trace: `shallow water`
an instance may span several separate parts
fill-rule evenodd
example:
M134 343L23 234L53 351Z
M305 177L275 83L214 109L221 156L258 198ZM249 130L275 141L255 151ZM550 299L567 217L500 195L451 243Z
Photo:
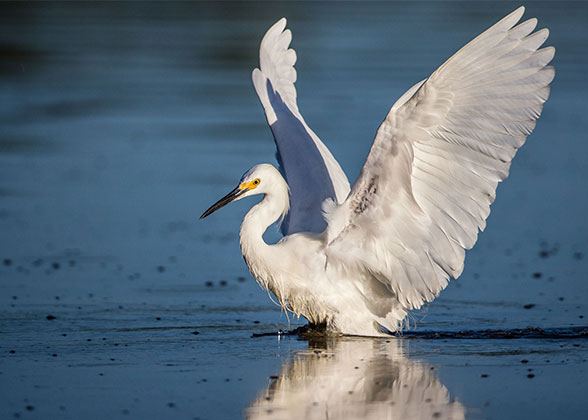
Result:
M196 218L215 200L230 190L244 171L258 162L274 162L274 145L250 81L262 33L281 16L288 17L297 53L299 107L309 124L328 145L352 180L357 176L376 129L394 100L471 38L519 5L513 2L355 3L132 3L0 4L0 403L0 418L328 418L354 418L583 419L588 411L587 395L588 355L585 335L561 337L571 331L586 331L588 311L588 232L585 216L588 200L587 85L588 3L529 2L526 16L535 16L551 30L550 44L558 49L554 63L558 72L538 126L512 164L511 177L499 187L487 228L467 258L465 271L435 302L412 316L412 329L400 338L385 340L351 338L316 341L274 336L250 338L254 334L298 327L304 320L288 320L251 279L240 256L237 234L241 216L252 203L244 199L200 223ZM536 327L555 334L537 339L528 334L513 339L513 331ZM502 336L483 335L486 330L507 332Z

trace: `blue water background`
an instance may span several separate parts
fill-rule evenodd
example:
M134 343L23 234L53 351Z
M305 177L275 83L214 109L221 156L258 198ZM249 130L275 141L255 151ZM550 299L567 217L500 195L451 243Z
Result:
M207 207L234 187L243 172L259 162L275 163L273 140L249 77L258 62L258 46L266 28L286 15L298 56L298 104L307 122L329 147L353 183L360 170L376 130L391 105L406 89L424 78L471 38L520 5L516 2L439 2L161 3L0 3L0 417L72 418L183 418L294 417L287 403L264 407L268 387L281 380L288 396L311 386L287 382L289 367L301 365L302 378L326 378L316 371L315 347L335 355L327 377L348 377L357 362L349 354L365 354L365 359L395 363L395 372L413 371L445 391L456 418L587 418L587 345L585 340L406 340L397 345L360 340L315 344L288 338L250 338L251 334L301 326L304 320L287 319L249 275L241 257L237 238L241 217L256 199L242 200L201 222L197 218ZM534 132L514 159L510 178L499 187L486 230L467 257L464 273L433 303L413 316L413 329L442 331L585 326L588 313L588 163L588 83L588 2L527 2L527 17L539 17L540 26L552 30L548 43L557 47L552 93ZM374 401L390 401L370 393L349 404L375 414ZM306 415L312 419L313 402L327 404L317 394L306 396ZM358 380L378 382L371 373L362 373ZM426 407L425 398L405 407ZM417 384L399 373L400 383Z

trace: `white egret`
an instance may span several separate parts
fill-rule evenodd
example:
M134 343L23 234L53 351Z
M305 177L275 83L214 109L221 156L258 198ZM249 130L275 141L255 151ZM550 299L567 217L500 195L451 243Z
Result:
M270 28L260 44L260 68L253 71L252 78L277 146L280 171L268 164L257 165L244 174L238 186L204 213L202 219L232 201L259 194L265 197L247 213L241 225L240 244L247 266L260 285L273 293L283 308L307 319L310 324L335 333L376 336L400 330L407 313L434 299L452 278L457 278L464 268L465 250L472 248L488 217L498 183L508 176L511 160L534 128L548 95L555 71L549 64L555 53L554 47L540 48L548 37L548 29L533 32L538 21L532 18L517 25L525 11L521 6L462 48L426 79L413 86L394 104L379 129L360 175L351 190L346 176L330 152L305 122L296 106L296 53L290 48L291 36L284 17ZM262 236L267 227L279 220L284 237L274 245L266 244Z

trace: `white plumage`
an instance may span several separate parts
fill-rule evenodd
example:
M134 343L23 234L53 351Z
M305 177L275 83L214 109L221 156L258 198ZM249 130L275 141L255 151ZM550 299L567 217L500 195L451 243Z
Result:
M457 278L463 270L465 251L476 243L478 230L483 230L498 183L507 177L511 161L533 129L548 95L555 71L549 64L556 52L553 47L539 49L548 37L547 28L532 33L538 23L534 18L517 25L525 9L521 7L484 32L456 53L428 78L412 87L393 106L379 129L363 168L351 191L346 177L333 156L304 121L296 104L295 69L296 54L289 47L291 37L284 18L271 27L261 43L260 68L253 71L253 81L276 141L282 175L272 165L258 165L246 173L235 190L204 213L204 217L231 201L253 194L264 194L265 198L246 215L241 228L241 247L249 269L261 285L273 293L284 308L334 332L362 335L379 335L399 330L407 312L433 300L452 278ZM267 245L261 236L267 227L282 217L287 211L285 237L275 245Z

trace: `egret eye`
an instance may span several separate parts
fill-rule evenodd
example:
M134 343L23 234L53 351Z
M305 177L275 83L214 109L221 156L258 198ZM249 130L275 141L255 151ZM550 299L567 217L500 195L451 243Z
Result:
M253 185L257 186L260 182L260 179L256 179L253 181Z

